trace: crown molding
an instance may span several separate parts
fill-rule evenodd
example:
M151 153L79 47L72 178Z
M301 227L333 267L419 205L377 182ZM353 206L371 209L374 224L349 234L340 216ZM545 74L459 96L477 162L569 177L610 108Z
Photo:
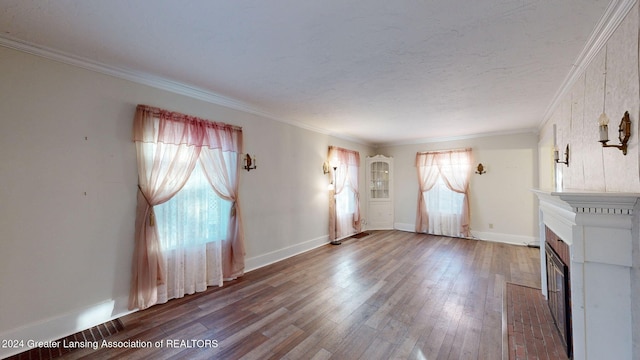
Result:
M593 31L582 51L576 59L569 73L556 93L544 114L543 118L538 127L540 129L546 124L564 96L569 93L571 88L587 68L628 14L638 0L612 0L609 4Z
M527 133L538 134L538 128L525 128L523 129L509 130L505 131L491 132L448 137L442 137L426 138L395 142L381 143L375 145L376 148L391 146L411 145L432 143L447 142L480 138L499 136L523 134Z
M24 41L5 34L0 34L0 45L15 50L91 71L159 89L228 108L252 114L314 132L370 146L373 145L360 139L350 137L312 126L296 121L277 116L247 103L223 96L208 90L165 78L129 69L116 67L90 59Z
M0 34L0 45L9 48L84 69L164 90L234 109L265 116L265 113L245 103L229 98L220 95L207 90L153 75L129 69L116 67L103 63L50 48L30 43L25 41L10 37L4 34Z

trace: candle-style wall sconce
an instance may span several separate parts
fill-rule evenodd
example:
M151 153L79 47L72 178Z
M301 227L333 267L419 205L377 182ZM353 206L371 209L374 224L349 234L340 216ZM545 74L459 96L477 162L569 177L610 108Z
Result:
M481 164L483 163L479 163L475 172L477 174L481 175L485 173L486 173L486 172L483 165Z
M243 168L248 171L252 170L257 168L257 159L255 155L254 155L253 159L250 155L251 154L246 154L244 160L244 166Z
M568 168L569 164L569 146L567 143L566 148L564 154L564 161L560 161L559 151L556 148L554 151L554 159L556 163L558 163L565 164Z
M607 115L603 113L600 117L599 122L599 132L600 138L599 142L601 142L603 147L612 147L617 148L623 152L623 156L627 154L627 144L630 137L631 129L631 122L629 118L629 113L626 111L619 125L618 129L620 145L610 145L606 143L609 141L608 136L608 120Z

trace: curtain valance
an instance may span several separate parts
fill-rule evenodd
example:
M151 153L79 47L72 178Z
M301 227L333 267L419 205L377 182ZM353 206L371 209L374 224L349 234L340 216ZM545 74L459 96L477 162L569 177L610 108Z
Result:
M134 121L133 141L147 143L161 143L177 145L199 146L226 151L232 151L242 148L242 128L237 126L207 120L192 116L144 105L137 105Z
M348 166L353 166L360 167L360 156L358 151L350 150L335 146L329 146L328 156L330 163L342 164Z
M453 157L455 164L471 164L471 157L467 154L471 154L472 148L466 148L464 149L444 150L436 151L418 152L416 155L416 167L425 166L431 166L436 165L440 168L443 164L450 165Z

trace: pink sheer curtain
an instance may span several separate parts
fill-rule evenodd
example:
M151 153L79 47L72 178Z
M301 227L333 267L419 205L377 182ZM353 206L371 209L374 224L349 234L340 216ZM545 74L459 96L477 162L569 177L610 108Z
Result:
M222 243L222 265L223 275L225 279L235 278L243 274L245 250L244 245L244 236L241 213L238 196L239 180L238 172L239 168L239 156L242 146L242 131L224 131L222 132L208 133L207 136L216 137L215 142L212 138L208 141L226 145L219 147L206 147L202 149L200 160L208 180L217 195L226 200L232 201L232 205L228 230L228 239Z
M328 158L331 165L331 175L333 180L335 175L335 183L333 188L330 192L329 210L330 214L329 231L329 240L339 239L357 233L361 231L360 205L359 184L359 175L360 157L359 152L338 147L330 146L328 153ZM340 207L336 208L335 196L350 196L347 192L353 192L353 207L352 212ZM333 166L338 167L334 173Z
M199 158L208 167L207 174L215 171L208 154L218 149L234 155L227 157L235 159L228 166L237 168L238 158L242 145L242 128L216 123L185 115L143 105L138 105L134 119L133 138L137 149L139 188L137 200L135 241L129 309L144 309L158 302L158 284L164 284L166 279L165 266L154 217L153 206L161 204L172 198L185 185ZM236 204L234 217L230 223L234 223L235 231L229 234L227 253L234 255L232 260L226 260L231 265L229 274L236 276L242 273L244 250L241 222ZM228 198L237 202L237 170L226 175L233 190ZM219 185L220 181L215 180L214 188ZM217 133L228 133L231 135L221 135Z
M466 237L470 236L469 223L470 225L469 194L469 183L471 172L471 149L457 150L416 153L416 164L418 176L419 188L417 213L416 228L416 232L428 232L429 226L429 214L424 197L424 193L430 191L441 178L450 190L463 195L462 213L459 221L460 227L459 232L460 236Z

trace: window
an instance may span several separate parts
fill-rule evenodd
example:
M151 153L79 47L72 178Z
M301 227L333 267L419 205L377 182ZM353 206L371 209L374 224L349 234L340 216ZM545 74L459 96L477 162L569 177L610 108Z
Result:
M463 207L464 194L455 192L449 189L442 178L440 176L433 188L429 191L423 193L424 196L427 203L427 208L429 212L450 215L461 215Z
M354 214L356 207L355 193L349 184L345 184L345 186L342 192L336 196L336 204L337 210L339 214Z
M358 180L360 157L359 153L356 151L330 146L328 154L328 162L336 169L330 173L333 184L329 209L330 213L329 236L330 240L335 240L352 235L360 231L361 229L359 205Z
M178 247L188 247L226 239L231 202L222 199L214 192L205 175L199 161L184 187L172 198L154 209L158 225L159 238L162 248L166 250L174 249Z
M471 149L417 153L416 158L420 191L416 224L416 232L425 232L437 235L464 237L470 236L469 225L470 221L468 197L469 193L469 181L471 169Z
M242 129L232 125L214 122L179 113L138 104L134 120L134 135L138 164L138 186L134 253L129 309L141 309L192 293L206 290L207 286L222 286L224 279L231 279L242 275L244 271L244 239L238 199L238 161L241 153Z

